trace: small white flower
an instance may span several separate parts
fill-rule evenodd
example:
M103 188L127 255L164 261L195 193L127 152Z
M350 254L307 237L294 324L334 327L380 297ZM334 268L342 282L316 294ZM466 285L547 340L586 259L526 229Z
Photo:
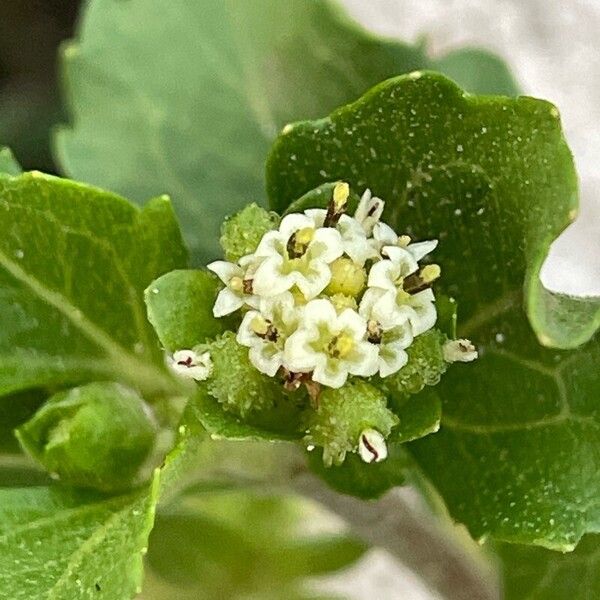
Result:
M372 234L374 226L379 222L385 205L384 201L376 197L372 197L371 191L368 188L363 194L354 215L355 220L360 224L367 236Z
M258 303L259 299L253 292L252 276L255 260L252 256L240 258L240 265L224 261L216 261L207 265L207 269L215 273L226 286L219 293L213 307L213 313L216 318L221 317L234 312L239 309L245 304L255 307Z
M437 320L437 313L434 302L435 298L432 289L426 289L415 294L408 294L401 289L387 290L376 288L370 288L364 294L361 304L374 304L373 310L383 319L386 327L390 323L399 323L406 318L410 323L412 332L415 337L432 328Z
M470 362L478 358L478 354L477 350L470 340L466 339L458 339L446 342L443 347L444 358L448 363L459 362Z
M389 258L380 261L374 264L370 270L367 283L368 287L389 290L395 290L403 284L404 278L417 271L419 267L417 261L412 254L403 248L391 246L385 246L384 251Z
M382 222L378 222L374 227L373 232L373 240L370 241L379 254L385 246L398 246L405 249L412 254L415 260L419 261L435 249L438 244L438 240L428 240L420 242L411 243L410 237L405 235L398 236L390 226Z
M264 235L254 255L258 259L262 260L253 276L253 292L260 296L274 296L291 289L295 285L307 300L315 297L327 286L331 278L329 264L342 255L344 250L340 234L335 228L315 228L313 219L304 214L290 214L283 218L278 231L270 231Z
M405 350L413 342L413 333L408 310L402 312L394 309L390 310L386 303L378 302L381 291L372 289L367 291L360 304L359 312L367 321L367 340L376 347L378 354L378 361L379 373L381 377L386 377L400 370L408 361L408 355Z
M270 376L274 376L283 364L283 351L286 339L297 327L303 309L295 307L294 298L290 292L285 292L278 296L261 299L258 311L252 310L246 313L238 330L237 339L239 344L249 347L249 358L252 364L260 371Z
M193 350L187 349L182 349L173 353L173 356L167 356L167 364L174 373L182 377L193 379L197 381L202 381L207 379L211 374L213 365L209 352L197 353Z
M388 455L387 447L385 439L381 433L373 429L366 429L359 435L358 450L359 454L362 460L366 463L380 462L386 459Z
M346 382L348 375L371 376L378 371L378 352L374 345L365 340L367 322L353 309L345 309L338 315L332 303L327 299L318 299L310 301L305 307L301 323L297 331L290 336L285 345L285 367L292 372L312 372L312 380L333 388L339 388Z
M379 253L368 238L363 228L357 220L345 214L340 216L336 226L337 231L340 232L344 253L357 264L362 267L368 259L379 258ZM326 209L308 209L304 213L313 220L315 227L322 227L327 213Z

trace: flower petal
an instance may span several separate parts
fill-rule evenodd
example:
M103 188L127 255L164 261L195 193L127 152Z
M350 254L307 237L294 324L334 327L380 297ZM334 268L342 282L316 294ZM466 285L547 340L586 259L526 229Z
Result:
M317 382L332 388L340 388L347 382L348 372L342 361L330 360L322 364L316 366L313 372L312 379Z
M293 372L310 372L319 362L319 355L310 345L314 338L309 331L303 329L295 332L286 340L284 350L284 366L289 370Z
M295 232L303 228L314 227L314 221L307 215L299 213L293 213L285 216L282 220L279 227L279 233L284 237L285 244Z
M269 231L263 235L259 244L254 253L255 258L259 258L270 257L280 255L284 252L287 239L278 231Z
M309 330L315 330L322 324L328 327L328 328L337 321L337 313L334 306L330 300L324 298L312 300L304 307L303 322L303 327Z
M314 227L318 228L322 227L328 210L322 209L308 209L304 211L304 214L313 220Z
M276 350L274 344L270 343L265 343L251 347L249 351L249 358L252 364L261 372L273 378L282 365L282 353Z
M379 369L379 350L377 346L366 341L359 341L355 349L345 362L346 362L348 370L351 374L366 377L374 375Z
M398 236L390 226L382 222L378 222L374 227L373 232L373 237L379 244L380 248L388 245L393 246L397 244L398 240Z
M244 278L244 271L239 265L225 261L215 261L209 264L208 264L206 268L216 274L223 283L228 284L232 277L236 276Z
M339 331L344 331L350 334L355 340L362 340L366 333L367 322L362 316L351 308L347 308L341 312L341 313L337 318L337 322L336 326Z
M278 295L290 289L295 281L291 274L283 274L282 269L284 259L280 256L271 256L263 261L255 272L253 279L253 290L256 295L269 297Z
M409 316L414 335L417 336L433 327L437 319L437 313L435 305L433 301L434 297L433 293L431 289L427 289L412 296L409 302L409 306L413 309L413 315Z
M378 288L386 290L395 291L396 289L396 281L400 274L401 269L399 265L391 260L381 260L372 266L369 272L367 285L371 288Z
M379 353L379 373L381 377L386 377L398 371L408 363L408 355L400 343L393 343L382 346Z
M419 261L436 248L438 244L438 240L428 240L425 241L409 244L406 249L412 254L415 260Z
M244 316L238 330L236 337L236 341L241 345L249 347L262 343L262 339L257 336L252 327L252 320L261 315L258 311L253 310L247 312Z
M213 307L213 315L218 318L233 313L244 305L244 299L242 295L233 291L228 288L224 288L218 294Z
M341 256L344 251L341 234L335 229L331 227L321 228L316 230L313 239L309 245L307 252L308 252L311 260L318 260L326 263L330 263Z
M412 254L405 249L397 246L383 246L382 253L386 255L389 259L400 267L400 275L404 277L418 270L418 264Z
M324 262L316 260L310 262L309 268L306 273L298 271L293 271L290 275L297 286L307 300L311 300L320 294L331 281L331 271L328 265Z

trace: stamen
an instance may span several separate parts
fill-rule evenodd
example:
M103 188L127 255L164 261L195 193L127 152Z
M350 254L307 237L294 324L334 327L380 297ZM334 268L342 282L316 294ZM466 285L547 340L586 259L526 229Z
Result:
M407 235L403 235L399 236L397 244L401 247L407 247L411 242L411 237Z
M324 227L335 227L346 210L347 203L350 191L349 185L345 182L339 182L334 187L332 199L329 204L324 222Z
M244 284L242 278L238 276L233 276L229 281L228 287L232 290L236 292L242 292L243 290Z
M404 278L403 287L404 291L412 295L429 288L433 282L439 278L441 274L441 270L438 264L433 264L425 266L418 271Z
M242 289L243 293L249 295L253 294L253 280L251 279L244 279L242 283Z
M306 252L310 243L314 236L315 230L311 227L306 227L295 232L289 239L286 247L289 258L293 259L302 257Z
M378 321L374 320L369 320L367 324L367 339L370 343L377 344L381 344L383 332L382 328Z

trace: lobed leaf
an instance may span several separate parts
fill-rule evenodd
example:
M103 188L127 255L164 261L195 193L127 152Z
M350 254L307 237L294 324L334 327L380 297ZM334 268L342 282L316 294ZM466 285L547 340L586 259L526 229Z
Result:
M538 274L551 242L577 214L577 186L572 157L562 135L556 109L546 102L525 97L516 99L470 96L439 75L418 72L382 83L358 101L333 113L329 118L289 126L275 144L268 163L268 186L272 207L282 211L299 195L327 181L344 179L360 192L367 186L387 201L383 220L419 239L439 238L436 260L442 267L441 292L456 299L460 308L459 335L472 338L482 353L477 363L454 367L436 389L444 404L440 432L408 446L441 493L455 518L466 523L473 534L570 550L585 531L600 531L600 507L595 500L600 490L597 462L600 419L595 403L600 385L598 370L598 340L570 353L541 348L524 314L525 309L539 340L547 345L573 347L592 336L598 321L598 299L580 299L554 295L542 287Z

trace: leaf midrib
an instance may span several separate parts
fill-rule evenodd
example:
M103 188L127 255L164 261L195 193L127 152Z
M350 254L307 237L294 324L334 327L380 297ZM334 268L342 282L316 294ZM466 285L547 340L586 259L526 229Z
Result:
M27 287L40 299L63 315L87 338L101 348L110 359L113 370L116 376L127 380L148 391L173 391L175 386L173 381L157 369L133 356L125 349L91 321L87 317L80 309L75 306L63 295L46 287L36 278L27 272L0 250L0 265L14 278Z

